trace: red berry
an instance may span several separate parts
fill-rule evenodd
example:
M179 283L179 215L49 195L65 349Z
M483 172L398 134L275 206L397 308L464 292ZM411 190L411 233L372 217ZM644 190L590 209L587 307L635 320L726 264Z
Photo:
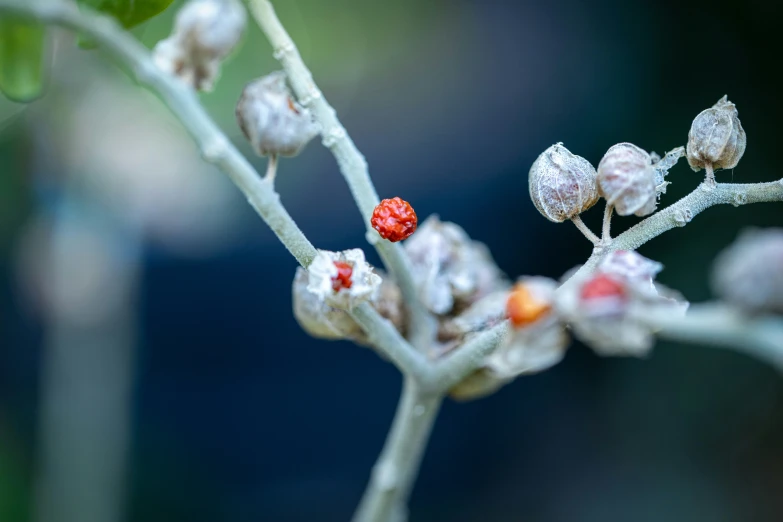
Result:
M620 282L604 274L600 274L592 278L582 286L580 295L581 299L586 300L597 299L611 297L615 297L624 299L626 296L626 291L624 285Z
M350 289L352 285L352 281L351 278L353 269L349 263L341 261L335 261L334 264L338 272L336 276L332 278L332 282L333 290L336 292L343 288Z
M372 227L384 238L392 242L397 242L406 239L414 233L417 227L417 217L413 209L409 203L396 196L395 198L382 200L375 208L372 215L371 222Z

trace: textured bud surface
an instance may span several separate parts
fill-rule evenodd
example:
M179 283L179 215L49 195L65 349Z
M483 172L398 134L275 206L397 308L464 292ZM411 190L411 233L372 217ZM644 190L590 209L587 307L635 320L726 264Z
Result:
M471 239L463 229L454 223L440 221L437 216L430 216L422 224L411 238L403 244L411 261L413 276L423 304L433 313L443 315L462 310L492 292L507 288L508 284L504 275L496 265L485 245Z
M279 71L260 78L248 84L244 89L236 109L236 117L239 126L257 154L261 156L271 155L294 156L313 138L318 134L318 126L314 123L310 112L305 108L295 103L286 84L285 72Z
M746 146L746 135L738 117L736 106L725 96L711 108L704 110L694 119L688 136L687 151L687 158L690 165L695 171L703 169L707 164L711 164L713 169L730 169L736 166L744 153Z
M661 265L630 251L620 251L607 258L596 273L587 276L556 294L555 308L558 315L568 322L575 335L600 355L621 355L644 356L651 350L653 342L653 329L640 319L651 314L683 315L689 306L679 294L654 283L652 278L662 269Z
M562 222L577 215L593 206L598 199L595 168L585 159L573 154L560 143L548 147L535 161L529 172L529 190L532 201L541 214L551 221Z
M340 252L333 252L320 250L308 268L309 276L308 290L317 295L331 306L343 309L348 309L364 301L374 301L381 283L381 279L367 262L361 249L353 249Z
M230 53L240 40L246 24L246 11L239 0L191 0L181 8L176 17L173 31L170 37L159 42L153 50L153 60L159 68L177 76L195 89L207 91L211 90L219 73L221 61Z
M657 202L656 179L656 172L653 168L651 156L644 150L630 143L621 143L611 147L606 153L599 164L597 172L597 180L600 194L613 206L619 215L626 216L632 214L640 216L648 215L655 211Z
M371 224L372 228L378 231L379 235L390 242L397 242L405 239L409 237L416 231L417 225L417 216L411 205L407 202L396 196L395 198L382 200L374 209L371 219Z
M716 293L729 302L751 313L769 312L783 314L783 228L746 231L730 246L717 257L713 274L713 287Z

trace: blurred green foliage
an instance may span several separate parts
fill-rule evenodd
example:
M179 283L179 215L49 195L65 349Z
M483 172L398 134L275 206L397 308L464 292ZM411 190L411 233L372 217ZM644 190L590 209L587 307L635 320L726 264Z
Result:
M13 100L23 102L31 101L41 95L43 91L45 40L45 29L43 25L28 20L5 16L0 19L0 91Z

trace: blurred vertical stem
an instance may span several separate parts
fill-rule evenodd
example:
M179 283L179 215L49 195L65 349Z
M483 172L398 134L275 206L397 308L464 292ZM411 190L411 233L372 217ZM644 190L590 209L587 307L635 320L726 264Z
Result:
M407 502L418 472L427 443L443 397L441 394L426 394L412 378L405 378L401 396L392 426L381 454L373 468L368 485L352 522L401 522L407 519Z
M141 247L139 237L122 226L99 229L88 216L81 215L70 195L66 195L57 214L48 250L49 254L45 267L52 287L47 290L53 298L47 321L41 380L40 414L38 427L39 451L34 522L121 522L124 512L131 417L131 394L133 378L135 335L138 327L136 296ZM86 313L91 319L75 320L68 298L74 293L71 269L74 265L74 256L88 256L96 254L77 250L82 244L71 240L81 234L88 234L96 239L109 263L113 282L112 291L120 296L108 307L100 293L90 294L88 303L80 303L80 313Z
M311 73L303 61L293 41L279 20L269 0L247 0L251 13L274 49L274 56L279 60L286 72L290 83L300 103L312 111L316 120L321 126L324 145L332 151L361 213L370 240L378 251L384 263L398 282L408 307L412 344L421 350L426 350L434 338L435 323L419 298L408 258L401 246L381 239L369 224L374 209L380 201L369 175L367 162L337 118L335 109L329 104L315 83Z

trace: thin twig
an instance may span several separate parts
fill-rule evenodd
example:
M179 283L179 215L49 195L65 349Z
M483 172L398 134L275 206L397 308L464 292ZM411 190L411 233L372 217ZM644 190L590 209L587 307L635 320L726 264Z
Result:
M398 512L406 509L407 500L418 472L431 430L437 415L443 396L439 394L425 394L412 379L406 379L392 426L380 456L373 468L369 483L353 518L353 522L388 522L406 519L405 513Z
M495 350L510 332L510 325L508 320L488 330L477 335L437 363L433 370L427 383L429 388L444 393L460 382L468 375L483 365L485 358Z
M614 209L613 205L607 202L605 209L603 220L602 231L601 243L604 245L608 244L611 240L611 222L613 214Z
M576 280L581 276L595 269L603 258L611 252L619 250L635 250L650 240L674 228L684 226L705 209L720 204L732 204L732 205L783 201L783 179L777 181L752 184L717 184L711 185L706 181L698 186L694 191L677 202L647 218L615 238L604 248L596 249L585 264L570 277L569 281Z
M589 241L595 245L600 242L600 238L589 229L585 223L584 223L579 215L576 215L570 219L576 226Z
M698 344L729 348L751 355L766 362L783 372L783 318L771 316L754 317L745 315L730 306L720 303L692 305L685 316L673 316L669 314L651 314L649 310L637 319L659 330L657 334L660 338Z
M374 208L381 202L369 176L367 162L350 137L336 115L336 111L329 104L316 84L311 73L305 64L295 44L278 18L271 3L267 0L247 0L251 13L274 49L274 54L285 70L292 88L300 103L310 109L322 129L323 144L331 150L347 183L360 211L371 242L378 251L384 263L397 281L409 310L409 317L412 343L423 352L434 339L435 325L419 297L413 277L409 259L399 244L383 241L371 227L370 221Z
M275 154L271 154L268 158L267 168L266 173L263 180L267 182L273 186L276 175L278 166L278 156Z
M370 342L381 350L383 354L391 360L402 372L418 381L424 381L430 378L431 371L429 362L422 354L411 347L389 321L380 316L376 310L367 303L363 304L351 310L350 314L367 334Z

